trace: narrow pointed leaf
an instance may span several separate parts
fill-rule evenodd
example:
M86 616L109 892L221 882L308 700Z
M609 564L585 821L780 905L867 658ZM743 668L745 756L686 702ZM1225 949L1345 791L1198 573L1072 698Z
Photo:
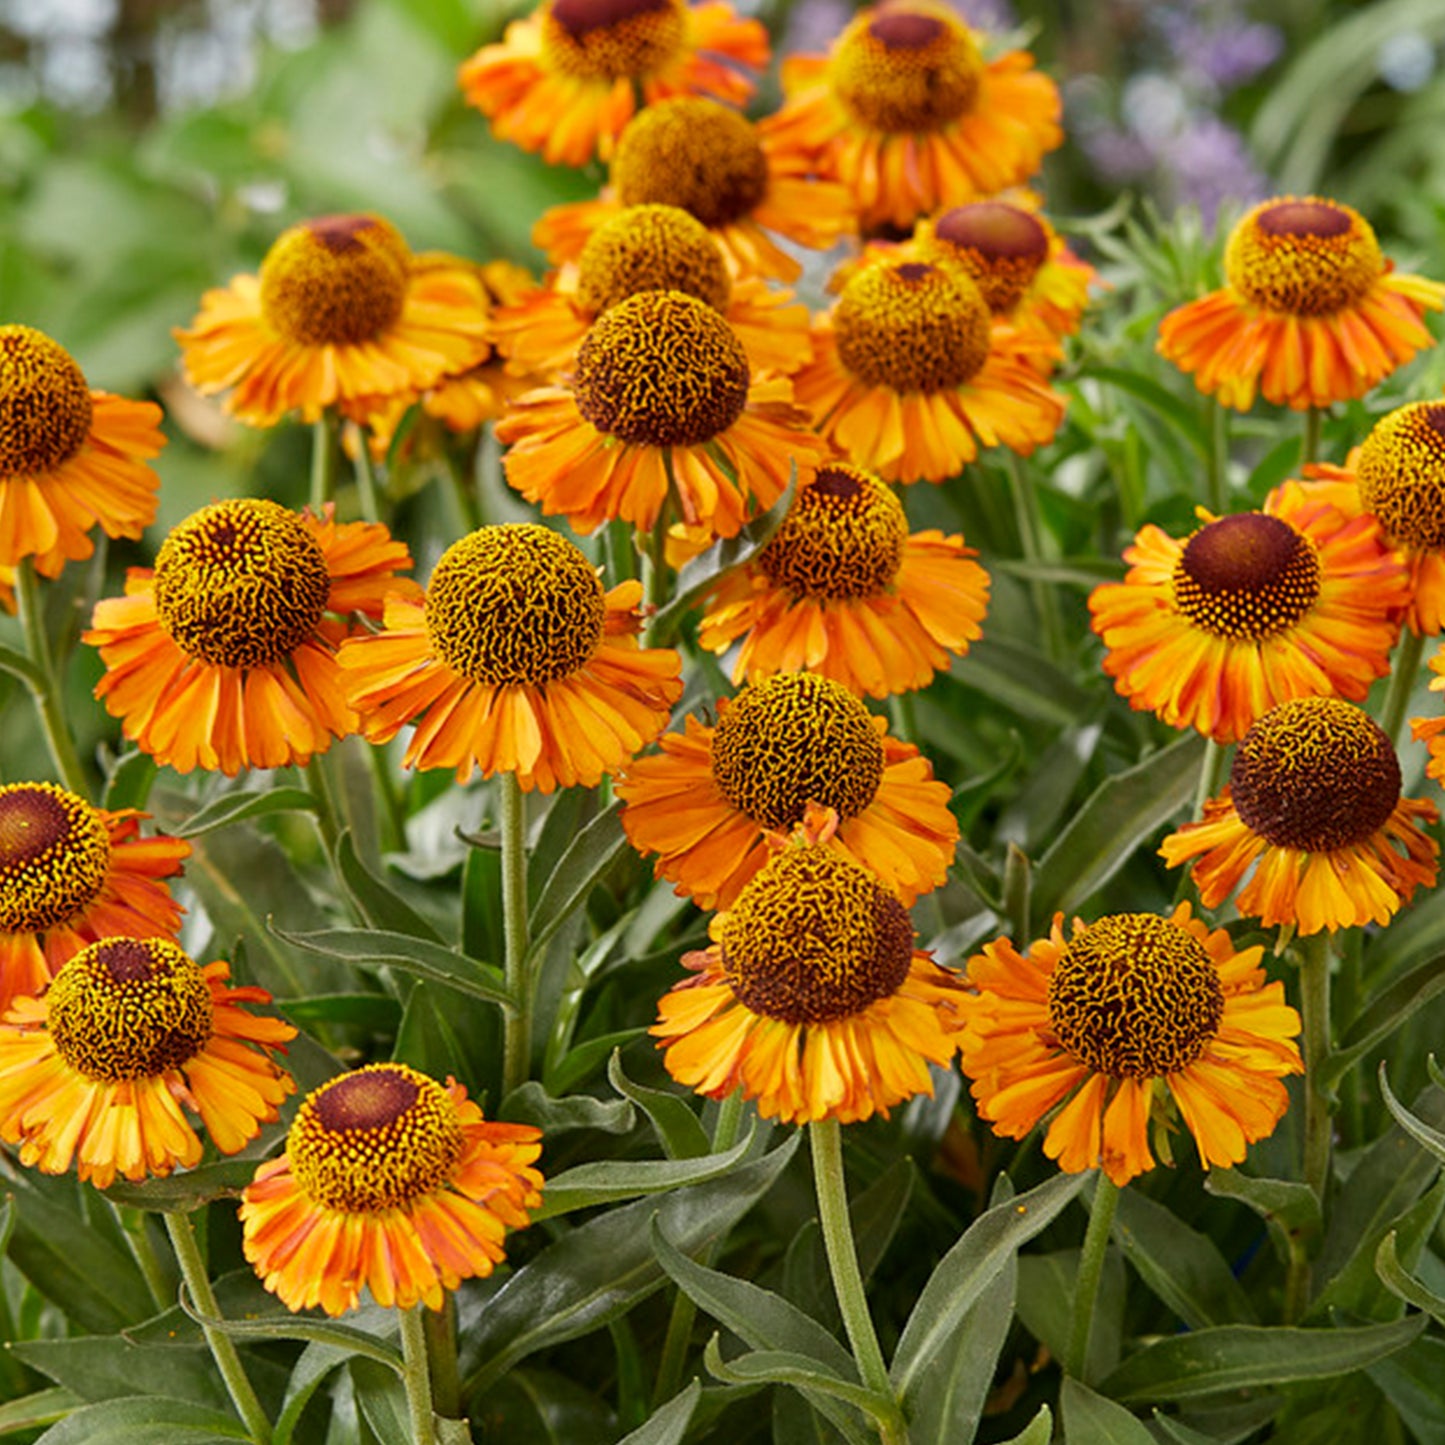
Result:
M335 854L337 870L349 896L367 923L373 928L423 939L441 946L443 941L435 928L394 889L365 865L358 854L352 832L347 828L337 839Z
M1417 1278L1404 1268L1397 1256L1396 1231L1390 1231L1381 1241L1375 1255L1375 1267L1380 1279L1391 1292L1401 1299L1432 1316L1440 1325L1445 1325L1445 1298L1432 1292Z
M1066 1378L1063 1383L1060 1400L1062 1418L1066 1437L1070 1445L1155 1445L1154 1437L1145 1425L1122 1406L1094 1392L1074 1379Z
M282 812L316 811L316 800L308 790L292 787L282 787L263 792L242 791L223 795L204 806L172 829L173 835L184 838L191 838L241 822Z
M207 1315L195 1307L183 1288L180 1299L181 1307L188 1316L199 1324L238 1339L263 1340L293 1339L332 1346L384 1365L400 1374L404 1367L400 1352L373 1334L350 1325L330 1321L279 1313L266 1318L232 1319Z
M1364 1056L1382 1043L1432 999L1445 990L1445 952L1428 960L1372 997L1368 1005L1351 1024L1338 1046L1324 1061L1320 1072L1321 1088L1329 1090Z
M647 1115L665 1152L673 1159L697 1158L710 1152L711 1143L699 1119L687 1102L678 1095L638 1085L627 1077L622 1067L620 1050L614 1048L608 1066L608 1078L614 1088Z
M1053 1435L1053 1417L1048 1405L1042 1405L1035 1417L1024 1430L1002 1445L1049 1445Z
M1385 1103L1398 1124L1408 1135L1440 1161L1445 1163L1445 1134L1429 1125L1405 1108L1394 1095L1389 1085L1386 1067L1383 1061L1379 1068L1380 1086Z
M751 1352L728 1362L722 1359L718 1345L718 1337L714 1335L705 1349L704 1362L710 1373L727 1383L744 1385L763 1383L787 1384L796 1388L824 1394L856 1408L873 1418L897 1418L897 1408L894 1402L857 1383L841 1379L825 1371L810 1357L779 1351Z
M617 1445L681 1445L701 1395L700 1381L693 1380L686 1388L659 1409L641 1426L619 1441Z
M247 1427L234 1415L166 1397L136 1396L102 1403L79 1409L44 1433L42 1445L158 1445L228 1445L232 1442L253 1440Z
M620 821L621 804L620 799L587 824L572 840L547 878L531 914L531 939L529 950L533 957L539 957L557 931L586 899L601 877L630 846Z

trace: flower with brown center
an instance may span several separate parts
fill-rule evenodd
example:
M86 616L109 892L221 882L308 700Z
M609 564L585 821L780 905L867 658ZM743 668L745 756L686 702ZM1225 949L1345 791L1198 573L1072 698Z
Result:
M711 923L712 946L682 959L693 974L660 1000L658 1021L652 1028L671 1076L702 1093L722 1099L740 1087L764 1118L800 1124L828 1118L846 1123L869 1118L918 1093L933 1094L928 1064L947 1064L956 1048L952 1010L959 982L913 946L913 929L902 904L866 869L831 850L806 829L748 881L730 909Z
M146 463L160 452L165 440L159 430L161 409L150 402L134 402L91 388L70 353L43 333L21 324L0 327L0 566L8 570L28 556L43 576L56 577L67 561L89 559L94 549L88 532L99 524L109 537L139 538L156 515L159 478Z
M708 727L689 715L684 733L663 735L660 754L636 759L615 789L626 802L621 819L631 842L642 854L659 854L655 872L704 907L728 908L769 856L769 834L786 834L803 821L809 803L834 810L840 823L828 846L871 870L907 904L944 881L959 833L948 805L949 791L916 748L888 737L886 725L840 684L812 673L779 673L719 702L717 724Z
M541 1151L539 1129L488 1121L452 1078L445 1086L403 1064L385 1063L342 1074L309 1094L298 1110L281 1157L262 1166L244 1193L240 1210L245 1254L267 1287L292 1311L319 1306L332 1316L357 1307L364 1287L380 1306L410 1309L421 1301L437 1311L463 1278L486 1277L504 1257L505 1234L528 1223L528 1212L541 1203L542 1175L532 1166Z
M1050 935L1020 953L1006 937L988 945L968 963L969 992L959 1001L961 1069L970 1079L978 1110L999 1135L1020 1139L1060 1103L1047 1129L1043 1151L1069 1173L1100 1166L1118 1186L1153 1167L1149 1127L1177 1109L1195 1141L1203 1167L1238 1165L1250 1143L1270 1135L1288 1105L1281 1076L1303 1071L1298 1048L1299 1016L1285 1004L1282 984L1265 980L1259 947L1236 951L1225 929L1210 931L1183 902L1167 917L1142 913L1110 915L1087 925L1077 918L1067 941L1057 914ZM1169 1162L1166 1133L1156 1130L1155 1149Z
M751 563L729 572L708 599L697 637L700 645L719 654L743 638L732 673L734 682L753 681L779 672L810 671L835 680L852 692L881 697L923 687L978 637L988 601L989 578L959 534L947 537L936 529L910 535L900 501L889 486L860 468L834 461L804 475L789 513L767 546Z
M1194 728L1219 742L1235 741L1270 706L1298 697L1333 694L1362 701L1375 678L1385 675L1407 593L1405 569L1383 541L1373 517L1347 515L1306 484L1287 482L1268 496L1263 511L1216 518L1202 512L1203 525L1182 542L1150 524L1123 554L1131 567L1123 583L1102 584L1089 598L1094 628L1107 646L1103 667L1135 709L1155 711L1169 726Z
M1014 50L985 61L977 38L951 9L922 0L901 0L860 10L833 45L829 57L797 56L783 62L784 103L763 125L764 133L778 153L851 187L865 227L909 229L919 215L1000 192L1023 182L1037 170L1045 153L1062 143L1060 98L1052 81L1033 69L1030 54Z
M0 1015L21 995L39 995L62 964L88 944L109 936L170 937L179 929L181 911L162 880L179 873L191 850L189 843L163 835L141 839L140 824L148 815L131 810L110 811L91 807L84 799L48 782L28 782L0 786Z
M1301 934L1388 921L1417 888L1435 884L1438 846L1416 826L1439 818L1435 805L1401 796L1401 774L1394 747L1379 726L1357 706L1332 698L1306 698L1278 705L1259 718L1240 739L1227 788L1205 805L1203 819L1166 838L1159 852L1172 867L1196 857L1191 873L1206 907L1218 907L1253 866L1253 876L1235 900L1238 911L1267 925L1290 924Z
M1313 196L1276 198L1257 205L1232 230L1225 253L1226 286L1172 311L1161 323L1157 350L1194 378L1198 390L1237 410L1249 410L1258 389L1268 401L1300 410L1360 397L1434 340L1420 319L1425 311L1445 308L1445 285L1391 269L1368 222L1349 206Z
M634 580L605 592L596 571L574 544L542 525L509 524L479 529L450 546L438 562L422 602L388 598L383 631L346 642L339 657L347 699L361 716L361 729L372 742L387 742L409 722L417 725L403 761L407 767L455 769L458 779L512 772L525 790L596 784L659 735L681 690L680 657L670 649L639 649L641 586Z
M300 764L356 729L356 718L341 700L335 649L352 630L351 613L379 616L387 593L416 594L416 585L394 574L411 566L409 553L377 523L342 523L288 510L269 500L241 499L211 504L174 529L161 546L154 569L130 569L125 596L100 602L84 640L97 647L108 668L95 690L141 748L182 773L199 766L233 775L242 768Z
M228 986L228 963L197 964L170 939L121 937L91 942L62 966L41 997L18 997L0 1022L0 1138L20 1146L20 1161L48 1173L63 1173L76 1161L80 1178L105 1189L118 1174L133 1182L199 1163L203 1145L185 1110L199 1115L211 1140L222 1153L235 1153L256 1137L263 1123L274 1121L294 1082L271 1058L296 1032L281 1020L253 1015L241 1005L271 1002L262 988Z
M994 330L983 296L968 275L956 265L913 260L878 260L859 269L849 278L831 312L816 323L814 364L801 370L795 382L798 399L811 408L822 433L851 459L889 479L941 481L958 473L983 445L1002 444L1024 455L1051 440L1063 416L1063 403L1010 344L1006 332Z
M310 423L335 406L360 421L387 398L423 392L446 374L456 374L486 360L491 350L487 323L488 299L479 273L469 262L419 263L391 223L373 214L342 214L305 221L282 233L266 255L258 275L237 275L227 287L206 292L190 330L177 329L187 380L205 394L226 392L225 410L253 426L270 427L294 410Z
M639 95L647 107L673 96L709 95L741 107L753 93L754 84L744 71L760 71L770 62L767 32L759 20L739 18L723 0L691 5L682 0L547 0L530 17L509 24L502 42L483 47L461 66L459 80L466 99L491 119L494 133L554 163L581 168L595 156L609 159L619 136L637 112Z

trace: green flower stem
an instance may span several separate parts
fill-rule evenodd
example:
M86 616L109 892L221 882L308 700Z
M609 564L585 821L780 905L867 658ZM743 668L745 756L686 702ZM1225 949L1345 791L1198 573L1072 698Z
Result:
M527 867L525 836L525 799L515 773L504 773L499 776L501 797L502 881L506 982L515 1002L506 1012L504 1027L503 1097L526 1082L530 1072L533 1004L533 982L528 960Z
M404 1361L403 1379L409 1410L412 1445L436 1445L436 1441L425 1324L423 1318L426 1307L420 1303L410 1309L399 1311L400 1331Z
M316 804L316 823L324 847L328 855L334 855L339 833L338 813L335 795L331 780L326 771L326 754L315 754L302 772L309 790Z
M64 787L82 797L88 797L89 791L85 772L68 727L60 680L47 638L37 575L31 557L25 557L18 562L15 573L17 606L28 655L36 673L26 679L36 705L52 758Z
M1300 943L1300 993L1302 1028L1302 1048L1306 1077L1303 1169L1305 1182L1323 1202L1329 1177L1332 1129L1331 1100L1319 1081L1321 1068L1330 1050L1330 978L1331 950L1329 933L1323 931L1303 938Z
M174 1301L167 1279L147 1230L147 1214L144 1210L118 1206L112 1201L107 1200L116 1221L124 1232L132 1257L143 1275L149 1292L158 1311L166 1310Z
M443 1308L439 1311L424 1308L422 1315L430 1372L432 1405L435 1413L445 1419L458 1419L462 1418L461 1389L457 1350L455 1297L449 1290L445 1295Z
M1209 426L1209 448L1206 478L1206 507L1217 516L1226 514L1229 504L1228 469L1229 435L1229 410L1212 397L1206 399L1205 408Z
M1301 457L1301 466L1312 464L1318 460L1323 412L1318 407L1310 406L1306 412Z
M892 1418L874 1418L883 1445L905 1445L907 1433L872 1321L856 1251L848 1208L843 1167L841 1126L836 1119L820 1119L808 1125L820 1222L829 1266L846 1331L862 1383L877 1396L893 1404Z
M358 495L358 506L363 520L374 523L380 520L377 486L369 446L369 435L363 428L356 450L354 471Z
M1004 450L1011 482L1015 512L1024 558L1030 565L1031 572L1044 562L1043 531L1036 488L1028 469L1013 452ZM1055 593L1049 584L1036 575L1031 575L1030 588L1035 610L1038 616L1047 655L1054 660L1060 659L1063 652L1062 631Z
M1228 773L1227 765L1229 756L1228 746L1208 738L1202 763L1194 801L1193 818L1196 822L1202 817L1205 803L1219 791Z
M1089 1222L1081 1252L1073 1299L1070 1331L1067 1352L1063 1365L1066 1375L1085 1384L1089 1347L1097 1296L1120 1190L1107 1175L1099 1171Z
M1391 676L1380 725L1393 744L1398 747L1407 709L1419 676L1425 645L1425 637L1416 635L1407 625L1395 650Z
M313 440L309 499L311 510L319 516L325 504L333 499L338 465L338 418L328 409L313 425Z
M233 1341L224 1333L208 1325L203 1325L204 1336L230 1396L255 1445L268 1445L272 1438L271 1424L250 1382ZM187 1290L196 1309L205 1316L219 1317L220 1311L189 1215L168 1211L164 1216L167 1229Z

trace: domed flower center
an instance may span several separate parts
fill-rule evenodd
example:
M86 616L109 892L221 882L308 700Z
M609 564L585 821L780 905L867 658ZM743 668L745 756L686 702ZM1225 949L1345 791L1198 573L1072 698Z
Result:
M720 924L721 960L734 994L752 1012L793 1024L820 1024L858 1014L875 1001L892 996L907 978L912 958L914 933L905 909L868 871L820 846L792 846L773 859L746 886Z
M88 437L92 419L92 399L83 373L65 349L42 333L24 325L0 325L0 480L48 473L75 455Z
M213 1003L210 987L200 967L175 943L166 939L107 938L88 946L63 965L48 989L49 1030L59 1052L69 1065L88 1078L111 1082L152 1078L185 1065L205 1047L212 1035Z
M1231 234L1225 253L1226 280L1249 302L1261 308L1299 316L1327 316L1360 302L1385 270L1385 262L1371 226L1353 209L1323 199L1269 201L1244 217Z
M1198 1059L1218 1030L1225 1002L1217 968L1200 940L1170 919L1151 914L1119 914L1100 919L1072 938L1050 977L1047 996L1051 1023L1062 1047L1094 1071L1116 1078L1144 1079L1178 1072Z
M540 685L575 674L591 659L602 637L605 617L604 591L596 571L574 544L544 526L529 524L507 524L480 528L452 544L439 559L426 591L425 622L434 650L451 670L481 685Z
M919 262L878 263L861 270L848 281L832 314L839 356L845 367L868 386L888 387L897 392L934 392L964 385L986 364L990 347L990 312L977 286L960 269Z
M1023 297L1049 255L1049 235L1043 224L1033 215L1019 207L996 201L986 201L951 209L940 218L933 229L933 242L940 255L965 269L980 289L992 313L1008 313Z
M741 691L719 715L713 739L712 772L719 789L733 806L767 830L787 831L800 821L809 800L835 809L843 822L859 814L872 802L882 777L884 762L882 742L865 705L841 685L815 674L779 674Z
M1238 744L1230 775L1231 793L1237 814L1250 830L1274 846L1315 853L1332 851L1364 842L1387 822L1399 800L1403 781L1395 749L1382 729L1360 708L1337 698L1305 698L1278 705L1255 721Z
M975 102L985 65L972 33L946 10L899 4L875 8L856 17L837 41L827 71L836 96L855 121L874 130L886 132L926 132L940 130L969 111Z
M464 1135L454 1102L443 1085L401 1064L378 1064L353 1071L320 1087L302 1102L287 1137L287 1150L296 1180L307 1196L328 1208L348 1213L376 1212L402 1207L445 1186L464 1148Z
M1356 466L1363 505L1377 516L1391 541L1416 551L1445 550L1445 403L1417 402L1395 410L1378 422L1362 445Z
M96 898L104 885L110 858L110 837L99 813L78 796L50 783L22 783L0 787L0 933L37 933L75 917Z
M579 258L577 298L581 306L596 316L641 291L672 290L692 296L720 312L726 310L732 287L720 249L704 225L685 210L669 205L632 205L600 226L589 238Z
M268 252L260 271L262 312L267 320L284 338L304 346L351 345L375 339L397 320L404 306L411 257L405 243L394 227L376 215L335 215L304 222L283 232Z
M541 55L544 68L581 79L604 80L645 77L674 59L683 47L686 31L684 0L555 0L541 12Z
M1174 605L1197 627L1216 636L1239 641L1265 639L1294 625L1306 614L1319 596L1322 573L1317 551L1309 539L1281 519L1262 513L1245 513L1216 519L1195 532L1188 540L1173 572Z
M900 564L908 532L903 507L889 486L859 468L840 463L820 468L809 483L801 486L786 518L757 561L769 581L799 597L817 600L873 597L889 589Z
M661 203L685 209L706 227L720 227L750 215L767 194L769 176L766 156L753 126L743 116L716 101L696 96L674 98L647 106L630 121L620 137L611 166L611 180L623 205Z
M574 381L575 401L581 415L602 432L628 443L660 447L702 445L729 428L745 408L751 377L745 349L726 321L709 304L676 291L641 292L605 311L591 327L578 350Z
M159 622L178 646L189 655L213 666L262 667L284 659L312 634L325 609L330 589L329 569L318 542L299 515L267 499L240 499L211 504L173 530L158 551L154 573L154 592Z

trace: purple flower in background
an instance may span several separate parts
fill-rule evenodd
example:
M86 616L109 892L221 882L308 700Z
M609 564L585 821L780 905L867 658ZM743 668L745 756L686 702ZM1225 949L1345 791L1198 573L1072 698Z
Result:
M1212 227L1221 204L1233 202L1247 206L1267 197L1270 187L1252 160L1241 132L1215 115L1205 113L1192 116L1187 124L1163 139L1157 157L1173 205L1191 204L1199 208L1207 227Z

